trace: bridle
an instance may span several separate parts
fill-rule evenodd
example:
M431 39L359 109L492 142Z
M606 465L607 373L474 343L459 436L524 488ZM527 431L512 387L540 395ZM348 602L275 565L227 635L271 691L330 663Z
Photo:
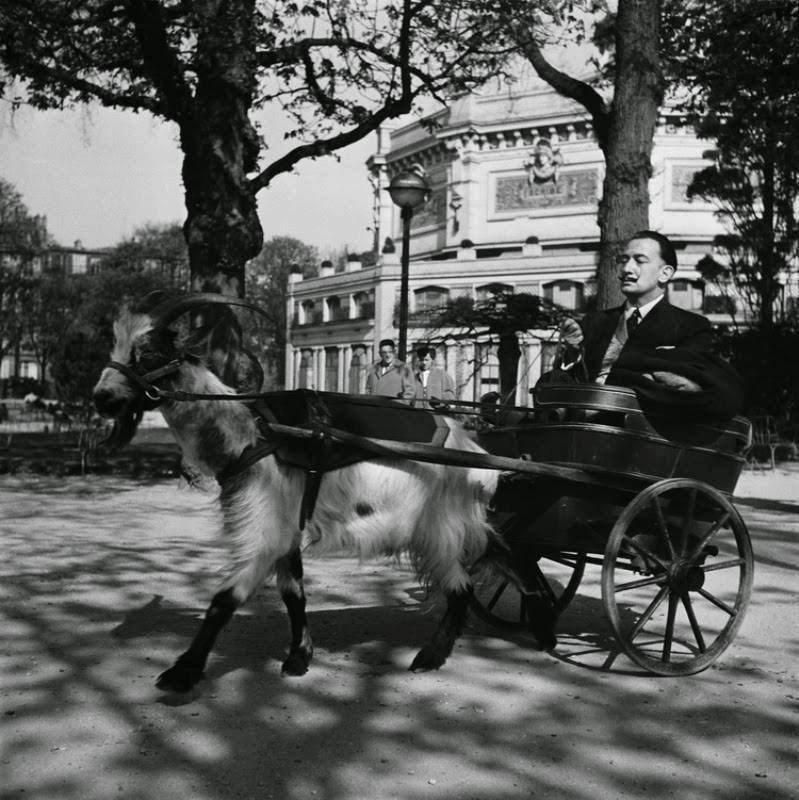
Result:
M106 364L106 368L113 368L119 371L141 390L147 400L156 405L166 398L165 391L155 385L154 381L172 374L178 371L185 360L181 357L172 360L157 368L140 375L129 366L117 361L110 361Z
M106 364L106 368L113 368L119 371L135 384L142 392L147 400L155 407L165 400L174 401L216 400L240 401L261 399L265 394L260 392L250 393L195 393L178 390L163 389L155 385L154 381L177 372L186 360L186 356L173 359L162 366L140 375L129 366L117 361L110 361Z
M165 400L173 401L190 400L255 400L262 397L261 393L245 394L201 394L174 390L162 389L154 384L157 380L176 373L189 358L186 354L182 354L163 365L142 374L138 373L130 366L114 360L107 362L106 367L115 369L127 377L142 393L145 399L155 408ZM153 319L158 320L157 327L164 327L182 313L199 306L217 304L244 307L265 315L266 311L243 299L211 293L199 293L182 299L165 301L149 312Z

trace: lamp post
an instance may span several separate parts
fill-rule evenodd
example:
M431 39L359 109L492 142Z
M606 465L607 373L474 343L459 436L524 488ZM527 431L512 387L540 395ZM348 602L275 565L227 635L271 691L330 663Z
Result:
M395 204L401 208L402 232L400 303L399 312L399 332L398 359L404 361L406 356L408 319L409 261L410 225L415 209L429 199L430 187L425 178L418 171L405 171L393 177L387 190Z

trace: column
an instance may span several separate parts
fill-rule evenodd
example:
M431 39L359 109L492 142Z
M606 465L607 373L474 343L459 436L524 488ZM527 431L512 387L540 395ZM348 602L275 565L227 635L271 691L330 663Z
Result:
M337 387L337 391L342 392L347 392L347 382L346 378L349 365L350 348L346 345L339 345L338 350L338 364Z

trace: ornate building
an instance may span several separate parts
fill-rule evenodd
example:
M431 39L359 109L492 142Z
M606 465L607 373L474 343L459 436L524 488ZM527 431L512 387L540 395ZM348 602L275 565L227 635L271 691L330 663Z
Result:
M539 83L467 96L425 120L380 131L376 152L367 162L374 184L377 243L390 239L373 268L350 260L346 272L334 273L331 265L324 265L318 278L292 280L288 301L287 388L308 387L334 391L362 392L366 366L376 358L376 343L382 338L397 338L396 311L400 280L399 240L401 219L386 190L393 174L421 166L432 189L428 202L412 216L410 278L411 346L434 338L421 313L458 297L481 299L500 290L538 294L579 312L593 291L599 233L596 218L605 165L585 110ZM678 247L679 269L669 288L670 302L697 311L708 310L716 322L729 321L722 304L709 302L695 264L713 251L714 237L723 232L709 204L687 198L686 189L694 172L709 163L702 157L708 143L697 140L677 114L664 108L654 137L650 226L668 235ZM477 340L451 342L438 347L437 361L454 377L461 399L473 400L498 384L498 364L492 342ZM526 403L527 392L552 359L552 332L539 331L523 338L515 402Z

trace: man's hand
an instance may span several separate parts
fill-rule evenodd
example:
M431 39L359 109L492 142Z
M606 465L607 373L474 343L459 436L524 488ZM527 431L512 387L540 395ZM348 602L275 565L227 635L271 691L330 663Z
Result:
M645 375L654 381L676 391L691 392L699 392L703 389L699 384L688 378L668 371L656 371Z
M560 342L573 347L579 346L583 341L583 333L579 324L575 319L567 318L561 322L559 333Z

